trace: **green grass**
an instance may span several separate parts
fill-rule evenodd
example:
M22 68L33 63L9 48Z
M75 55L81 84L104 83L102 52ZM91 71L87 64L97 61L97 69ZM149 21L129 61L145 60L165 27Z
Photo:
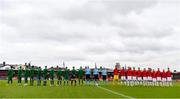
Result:
M122 94L130 97L137 98L180 98L180 82L176 82L173 87L146 87L140 86L130 87L118 85L114 85L111 83L110 83L107 85L100 85L100 87L97 87L93 85L89 86L83 85L85 86L72 86L68 85L56 86L32 86L17 86L17 81L15 81L14 80L13 85L8 86L7 83L7 81L1 80L0 81L0 98L123 98L125 97L117 94ZM108 89L106 90L102 89L104 88Z

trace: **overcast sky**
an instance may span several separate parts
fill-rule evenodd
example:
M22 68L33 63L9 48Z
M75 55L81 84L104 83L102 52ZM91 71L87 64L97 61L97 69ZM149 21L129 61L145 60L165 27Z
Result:
M65 64L70 67L74 66L78 67L87 65L94 66L95 61L98 66L113 67L116 62L120 62L123 67L125 65L130 66L150 67L155 68L160 67L165 69L168 67L180 70L180 0L0 0L0 62L5 61L8 63L19 63L23 64L30 61L35 65L39 65L43 66L46 65L50 66L57 65L62 65L62 61L65 61Z

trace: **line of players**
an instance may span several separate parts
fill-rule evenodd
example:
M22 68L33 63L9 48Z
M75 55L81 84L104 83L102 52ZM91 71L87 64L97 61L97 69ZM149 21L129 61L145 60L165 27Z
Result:
M69 84L69 80L71 81L71 85L74 84L76 85L77 81L78 78L79 84L79 85L83 84L83 72L84 72L81 66L78 70L77 69L76 71L74 66L72 70L70 70L66 67L64 71L62 71L62 69L58 67L58 69L55 74L55 71L53 67L52 66L50 70L47 69L47 66L45 66L45 70L44 68L42 71L40 66L38 69L33 68L35 67L33 66L29 68L27 66L25 70L22 69L22 67L19 68L17 74L18 85L21 85L22 81L22 75L24 78L24 85L27 86L28 84L28 78L30 78L30 86L33 86L34 84L34 80L35 80L34 78L36 77L38 87L39 86L40 86L42 81L43 81L43 85L46 86L47 84L48 78L50 78L50 86L53 86L54 84L55 75L56 75L57 79L57 85L60 86L64 80L64 85L67 84L67 85ZM8 84L12 84L13 82L12 77L13 79L14 74L15 74L12 67L10 67L12 68L8 70L7 76L8 80ZM70 75L70 80L69 78Z
M60 70L62 69L58 67L58 69L55 74L54 68L52 66L50 70L47 69L47 66L45 66L45 70L44 68L42 71L40 66L38 69L33 68L35 67L33 66L29 68L27 66L25 70L22 69L22 67L19 68L17 73L18 85L21 85L22 79L22 75L24 78L24 84L25 86L28 85L28 78L30 78L30 86L33 86L34 84L34 77L38 78L37 79L37 85L40 86L41 84L42 79L43 81L43 85L46 86L48 78L50 78L50 86L53 86L54 84L54 79L56 74L57 80L57 84L58 86L61 85L62 81L64 82L64 85L69 85L69 81L71 81L71 85L76 85L78 80L78 84L81 85L83 85L85 79L86 83L84 84L89 85L92 80L94 81L94 85L98 85L100 75L99 74L100 71L102 73L103 83L104 84L108 83L107 82L107 71L105 67L100 69L98 69L96 65L93 71L88 67L90 66L85 67L85 70L81 69L83 68L81 66L77 71L74 66L72 70L70 70L66 67L64 71ZM12 80L14 73L13 68L12 70L12 66L10 70L9 69L7 74L8 76L8 84L12 84L13 80ZM93 76L92 74L93 73Z
M164 70L161 72L158 67L158 70L156 71L149 68L147 71L144 67L144 70L140 70L140 68L139 67L136 71L134 67L132 70L130 66L127 70L123 67L119 71L116 67L113 72L114 76L114 81L120 81L122 85L132 86L136 85L153 86L172 86L172 83L171 72L168 67L168 70L166 71ZM71 71L66 67L64 71L61 70L61 68L58 68L56 75L57 77L57 85L61 85L62 81L64 81L64 85L66 84L68 85L69 84L69 80L71 81L71 85L72 85L74 81L75 86L78 78L79 84L79 85L84 83L82 82L85 80L87 85L90 85L90 81L92 80L92 76L93 78L95 86L96 85L98 85L99 77L99 70L95 65L95 67L92 72L91 69L87 66L86 68L85 66L85 74L82 67L81 67L77 70L75 70L74 66L73 69ZM55 72L53 67L52 67L49 72L46 65L44 69L42 71L40 66L38 69L36 69L32 66L31 68L27 68L24 70L20 67L18 70L17 76L18 80L18 85L21 85L22 75L24 75L24 85L27 85L28 83L28 78L30 78L30 85L32 86L34 83L34 78L36 75L37 79L37 85L41 85L41 81L43 80L43 85L46 86L48 78L49 76L50 80L50 84L51 86L54 85L54 78ZM102 76L104 84L105 83L107 83L107 70L104 68L102 68L101 73L102 71ZM8 84L12 83L13 74L13 69L11 68L8 72ZM93 76L91 74L93 71ZM85 79L84 77L84 73L85 75ZM70 80L69 78L70 75ZM120 75L120 80L119 78Z
M52 66L50 70L47 69L47 66L45 66L45 70L44 68L42 71L40 66L38 69L33 68L35 67L33 66L29 68L27 66L25 70L22 69L22 67L19 68L17 73L18 85L21 85L22 79L22 75L24 78L24 85L27 86L28 84L28 78L30 78L30 86L33 86L34 84L34 77L38 78L37 79L37 85L40 86L41 84L42 79L43 81L43 85L46 86L48 78L50 78L50 86L53 86L54 84L54 80L56 74L57 80L57 85L60 86L64 81L64 85L69 85L69 81L71 81L71 85L76 85L78 80L78 84L81 85L83 85L85 79L86 83L84 84L89 85L92 80L94 81L94 85L98 85L99 77L100 77L99 72L101 71L102 73L103 83L106 84L107 82L107 71L105 67L101 69L101 70L97 68L97 65L93 70L93 71L88 67L90 66L85 67L85 70L81 69L83 68L81 66L77 71L74 66L72 70L70 70L66 67L64 71L60 70L62 69L58 67L58 69L55 74L54 68ZM10 70L9 69L7 74L8 76L8 84L12 84L13 82L12 77L13 79L14 72L12 68L12 66ZM93 76L92 74L93 73Z
M150 68L149 67L147 71L145 67L144 70L140 70L140 69L139 67L137 71L134 66L132 70L131 67L128 67L127 71L123 66L119 71L116 67L114 70L114 81L116 81L121 80L120 81L122 85L133 86L137 85L150 86L172 86L172 79L171 74L172 74L169 68L168 69L166 72L163 68L163 72L162 70L161 72L159 68L156 70ZM119 78L120 76L120 79Z

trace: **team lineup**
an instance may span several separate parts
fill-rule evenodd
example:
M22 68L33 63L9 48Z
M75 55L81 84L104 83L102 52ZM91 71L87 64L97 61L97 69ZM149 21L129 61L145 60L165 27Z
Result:
M105 67L101 68L97 68L97 66L94 67L96 68L91 69L87 66L84 70L81 66L79 69L75 69L75 67L74 66L71 70L66 67L63 71L59 66L56 71L52 66L48 71L47 66L42 70L40 66L39 67L35 69L33 65L29 68L27 67L24 69L20 66L18 70L16 76L17 74L18 85L20 86L22 83L22 78L24 78L24 87L28 85L33 86L36 79L37 83L37 87L41 85L45 86L47 85L47 81L50 81L50 86L54 86L55 85L59 86L63 84L64 85L70 85L68 84L75 85L83 85L85 81L85 85L89 85L93 80L94 85L98 86L99 84L99 80L102 79L103 83L104 84L108 84L109 79L107 70ZM145 67L142 71L139 66L138 69L132 68L130 67L129 66L127 70L125 67L120 68L115 67L113 71L113 76L112 74L113 80L113 84L120 84L124 86L173 86L172 83L172 76L169 67L167 71L166 72L163 68L162 72L159 68L157 70L149 68L148 67L147 71ZM13 82L13 77L15 73L12 67L8 70L7 77L8 83L10 86ZM30 84L28 84L28 81L30 81Z

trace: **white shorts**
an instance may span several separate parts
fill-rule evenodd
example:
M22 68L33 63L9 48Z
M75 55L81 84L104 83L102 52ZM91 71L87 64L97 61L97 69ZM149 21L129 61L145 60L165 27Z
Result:
M136 81L137 80L136 76L134 76L132 77L133 81Z
M146 81L147 79L147 77L143 77L143 80Z
M125 76L121 76L121 80L126 80L126 77Z
M166 80L166 78L162 78L162 81L165 82Z
M158 80L156 78L152 78L152 81L155 82Z
M161 81L161 77L157 77L157 81Z
M148 76L148 81L152 81L152 77Z
M167 77L167 81L172 81L172 78L171 77Z
M132 76L127 76L127 80L130 80L128 81L132 80Z
M140 81L142 80L142 77L139 77L137 78L139 82Z

